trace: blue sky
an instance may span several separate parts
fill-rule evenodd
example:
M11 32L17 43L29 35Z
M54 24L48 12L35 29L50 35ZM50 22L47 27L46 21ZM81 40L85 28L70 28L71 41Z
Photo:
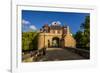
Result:
M39 30L44 24L48 24L49 26L52 22L57 21L58 21L62 24L60 25L65 25L65 24L69 26L72 33L76 33L80 28L80 26L85 20L85 16L88 16L90 14L88 13L77 13L73 12L75 13L69 12L57 12L43 11L36 11L26 10L22 10L22 30L23 32L27 32L31 30Z

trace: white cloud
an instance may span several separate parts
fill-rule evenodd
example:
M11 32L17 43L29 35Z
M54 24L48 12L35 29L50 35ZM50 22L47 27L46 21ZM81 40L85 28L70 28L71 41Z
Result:
M60 25L62 23L59 21L56 22Z
M61 25L61 22L59 21L54 21L50 24L53 25Z
M28 21L23 19L22 22L22 24L32 24Z
M54 21L50 24L55 25L56 21Z
M22 21L22 25L23 31L37 31L37 27L36 29L35 25L31 25L33 24L29 21L24 19Z
M33 30L37 30L37 28L33 25L32 24L29 28Z

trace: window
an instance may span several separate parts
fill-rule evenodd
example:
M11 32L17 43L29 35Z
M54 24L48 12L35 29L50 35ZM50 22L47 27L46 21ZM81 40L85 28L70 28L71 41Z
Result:
M55 30L53 30L53 33L55 33Z
M60 30L58 30L58 34L60 34Z

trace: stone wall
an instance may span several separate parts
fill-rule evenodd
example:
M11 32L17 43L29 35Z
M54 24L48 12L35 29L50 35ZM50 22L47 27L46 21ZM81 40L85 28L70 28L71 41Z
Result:
M76 42L74 38L69 34L67 34L64 39L65 43L65 46L63 47L76 47Z

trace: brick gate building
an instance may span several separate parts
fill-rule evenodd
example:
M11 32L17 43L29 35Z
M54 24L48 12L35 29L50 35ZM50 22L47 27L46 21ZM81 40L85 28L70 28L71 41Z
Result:
M47 24L44 25L40 30L38 40L38 48L40 49L46 47L46 48L49 47L63 47L61 48L66 47L76 47L76 42L72 35L70 31L69 26L63 25L65 26L60 26L62 25L57 22L53 22L50 26Z

